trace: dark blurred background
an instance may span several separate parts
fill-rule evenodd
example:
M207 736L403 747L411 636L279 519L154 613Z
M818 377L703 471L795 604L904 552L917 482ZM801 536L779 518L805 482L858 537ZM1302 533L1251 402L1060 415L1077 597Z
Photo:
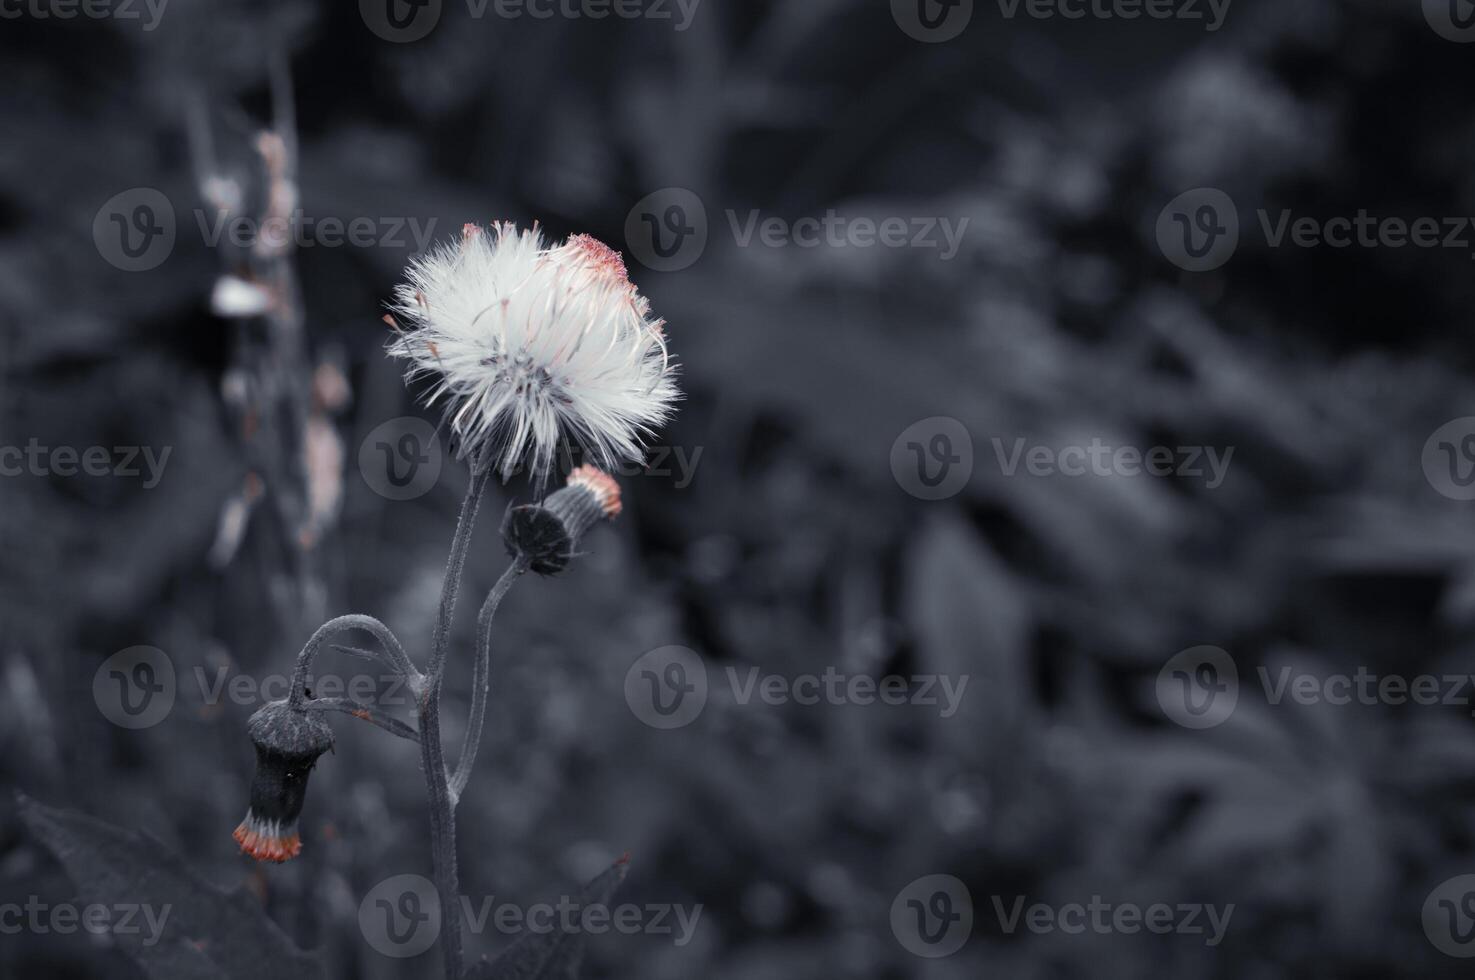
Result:
M437 955L387 957L365 939L360 902L386 876L430 872L426 807L415 747L336 715L337 747L313 775L297 861L256 866L230 840L247 804L253 757L243 726L261 698L218 694L217 678L281 675L319 622L350 610L379 615L424 659L466 468L435 443L439 470L406 492L386 485L378 444L438 420L385 356L384 306L412 254L476 221L538 222L553 239L584 231L616 247L666 327L686 398L644 470L621 474L627 508L562 578L519 582L497 617L491 710L476 776L459 809L462 891L523 904L569 895L627 850L633 859L618 901L703 908L689 943L656 934L591 936L582 975L617 978L1453 977L1466 975L1475 900L1475 740L1468 703L1280 701L1265 676L1469 676L1475 604L1471 494L1473 227L1444 240L1475 208L1475 76L1463 2L1251 1L1164 18L1034 16L1029 5L868 0L647 0L639 17L515 16L453 0L427 6L177 0L62 18L65 0L26 0L1 10L0 446L47 450L0 479L0 781L38 800L151 834L205 882L245 891L334 978L438 976ZM960 706L765 703L728 681L760 674L969 679ZM1017 439L1030 446L1200 447L1233 456L1222 477L1009 472ZM1007 927L1017 895L1029 904L1234 905L1224 935ZM109 938L26 929L0 935L0 975L143 978L145 967ZM452 756L463 724L476 606L506 562L495 519L535 489L518 479L489 493L457 622L445 724ZM625 682L638 657L668 645L694 651L710 682L701 714L677 729L647 725ZM4 799L0 804L0 902L80 902L78 884ZM110 658L141 645L165 654L177 687L166 715L124 728L97 677ZM1207 728L1178 723L1169 659L1208 644L1238 665L1237 703ZM1302 245L1273 236L1283 212L1321 222L1358 216L1437 220L1439 245ZM935 874L965 886L973 917L947 957L908 930L908 895ZM208 234L219 203L256 217L281 208L294 188L299 246L270 253ZM1234 216L1239 240L1202 262L1172 243L1179 224L1210 232ZM833 213L851 232L807 248L782 229ZM56 447L101 447L107 473L66 475ZM865 244L854 223L905 221L905 244ZM326 653L322 673L374 673L357 660ZM471 954L497 954L509 936L471 935ZM262 155L262 130L282 136L283 163ZM360 218L355 244L320 233ZM282 287L263 316L260 281Z

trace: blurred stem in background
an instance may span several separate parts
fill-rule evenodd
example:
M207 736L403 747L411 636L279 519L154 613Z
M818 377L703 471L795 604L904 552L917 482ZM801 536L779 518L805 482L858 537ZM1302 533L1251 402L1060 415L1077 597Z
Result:
M275 520L275 534L288 571L273 581L272 598L284 635L294 635L325 616L327 587L317 546L336 522L342 499L344 449L331 416L345 408L351 396L347 379L333 359L314 362L305 330L306 318L295 259L299 220L298 151L291 74L284 52L277 49L271 58L271 124L254 136L249 163L217 154L211 119L202 98L192 100L189 121L190 151L198 189L219 229L254 228L248 246L223 233L217 243L222 267L211 294L211 311L232 323L234 338L230 363L222 377L222 396L234 419L247 467L240 490L223 504L209 560L214 568L225 568L235 559L260 502L269 501Z

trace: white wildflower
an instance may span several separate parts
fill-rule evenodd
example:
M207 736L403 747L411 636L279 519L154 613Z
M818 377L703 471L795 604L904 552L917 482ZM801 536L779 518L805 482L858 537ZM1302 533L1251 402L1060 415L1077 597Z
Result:
M390 354L411 361L406 377L438 376L427 402L443 401L460 453L509 477L528 454L539 482L548 477L560 438L569 437L604 467L643 459L642 442L669 417L678 393L662 330L664 321L650 317L649 303L630 282L619 254L586 234L574 236L559 247L546 247L537 228L520 232L510 223L499 223L489 231L467 224L461 243L441 247L412 262L392 307L403 329L389 346Z

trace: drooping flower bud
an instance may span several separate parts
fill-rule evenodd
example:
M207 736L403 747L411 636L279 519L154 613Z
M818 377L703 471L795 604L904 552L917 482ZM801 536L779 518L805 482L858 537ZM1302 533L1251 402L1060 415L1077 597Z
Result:
M510 555L527 558L531 570L550 576L562 571L574 556L580 539L596 521L617 516L622 508L619 486L610 475L590 464L575 469L568 478L566 486L552 494L541 503L515 507L508 511L501 532Z
M261 861L284 862L300 853L301 843L296 825L303 806L309 775L319 756L334 745L331 728L320 718L301 708L294 708L286 701L276 701L263 706L249 719L248 732L257 752L257 763L252 785L248 814L232 835L244 852Z

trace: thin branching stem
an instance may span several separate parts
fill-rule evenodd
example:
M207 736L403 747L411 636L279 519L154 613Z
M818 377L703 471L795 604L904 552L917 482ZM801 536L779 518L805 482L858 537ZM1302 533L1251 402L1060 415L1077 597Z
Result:
M304 703L307 710L332 710L341 711L382 728L399 737L419 743L420 739L416 729L395 718L376 706L347 697L313 698Z
M478 751L485 715L489 687L491 644L491 625L499 604L514 582L528 569L530 562L526 555L519 555L508 567L488 594L479 612L476 655L466 735L456 769L450 780L450 793L452 804L458 803L470 777Z

